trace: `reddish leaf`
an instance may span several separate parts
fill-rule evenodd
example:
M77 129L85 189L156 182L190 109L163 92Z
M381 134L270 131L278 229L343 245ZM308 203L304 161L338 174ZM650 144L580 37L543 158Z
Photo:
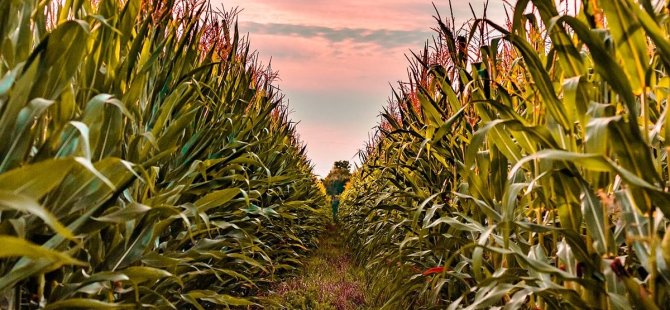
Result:
M444 267L443 266L439 266L437 267L433 267L426 270L421 274L424 276L426 276L437 273L441 273L444 271Z

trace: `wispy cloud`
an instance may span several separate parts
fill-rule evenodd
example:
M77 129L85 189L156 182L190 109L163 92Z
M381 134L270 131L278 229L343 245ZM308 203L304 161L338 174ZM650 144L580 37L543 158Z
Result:
M352 43L367 44L371 44L386 48L390 48L403 47L409 44L421 42L430 36L431 32L415 30L411 31L380 29L348 28L333 28L321 26L300 25L280 23L271 23L241 22L241 29L254 34L261 34L310 38L320 38L335 43L344 42L348 41Z

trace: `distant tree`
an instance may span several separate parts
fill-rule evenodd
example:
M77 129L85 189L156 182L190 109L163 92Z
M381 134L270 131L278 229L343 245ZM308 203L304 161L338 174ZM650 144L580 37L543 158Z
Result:
M330 171L326 178L321 181L325 187L327 193L331 198L333 218L336 222L338 221L337 212L338 214L339 200L339 196L344 190L351 177L350 167L351 168L349 161L336 161L333 167Z
M334 164L334 165L333 169L337 169L342 171L346 171L349 172L350 170L350 163L347 161L336 161Z
M327 194L332 196L336 196L340 194L344 191L345 186L349 181L351 177L350 167L350 163L347 161L336 161L333 167L329 173L323 181Z

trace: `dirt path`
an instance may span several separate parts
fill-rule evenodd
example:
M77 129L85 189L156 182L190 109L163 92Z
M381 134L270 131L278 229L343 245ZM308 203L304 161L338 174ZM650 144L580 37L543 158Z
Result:
M349 251L343 243L343 239L336 227L332 226L327 231L322 238L320 247L316 250L306 263L303 275L278 284L268 298L270 304L265 306L269 309L321 309L326 310L333 309L338 310L373 309L379 307L372 307L368 301L373 300L367 290L364 278L364 270L354 264Z

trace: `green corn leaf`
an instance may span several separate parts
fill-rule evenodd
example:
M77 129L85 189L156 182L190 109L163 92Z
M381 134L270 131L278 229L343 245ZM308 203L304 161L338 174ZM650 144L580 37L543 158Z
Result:
M42 206L35 200L27 196L17 194L4 190L0 190L0 211L5 210L14 210L31 214L36 216L43 220L45 224L52 228L55 232L70 240L76 239L72 232L65 227L54 215Z
M79 298L72 298L48 304L44 309L132 309L136 306L131 304L126 304L110 303L97 300L93 299Z
M47 261L52 266L52 270L63 265L69 265L86 266L86 263L82 262L71 257L66 254L45 248L34 244L23 239L9 236L0 236L0 241L4 245L0 249L0 257L4 258L27 257L34 260L38 260L42 259Z
M64 158L62 159L52 159L39 162L9 171L0 175L0 189L27 196L35 200L40 200L55 188L60 185L63 180L75 165L76 161L71 158ZM42 176L37 179L37 175Z
M637 17L632 11L632 6L637 6L629 1L613 0L615 1L601 1L600 3L608 19L608 25L621 58L624 68L631 83L632 90L634 94L641 94L644 90L647 71L649 63L647 40L645 33Z

